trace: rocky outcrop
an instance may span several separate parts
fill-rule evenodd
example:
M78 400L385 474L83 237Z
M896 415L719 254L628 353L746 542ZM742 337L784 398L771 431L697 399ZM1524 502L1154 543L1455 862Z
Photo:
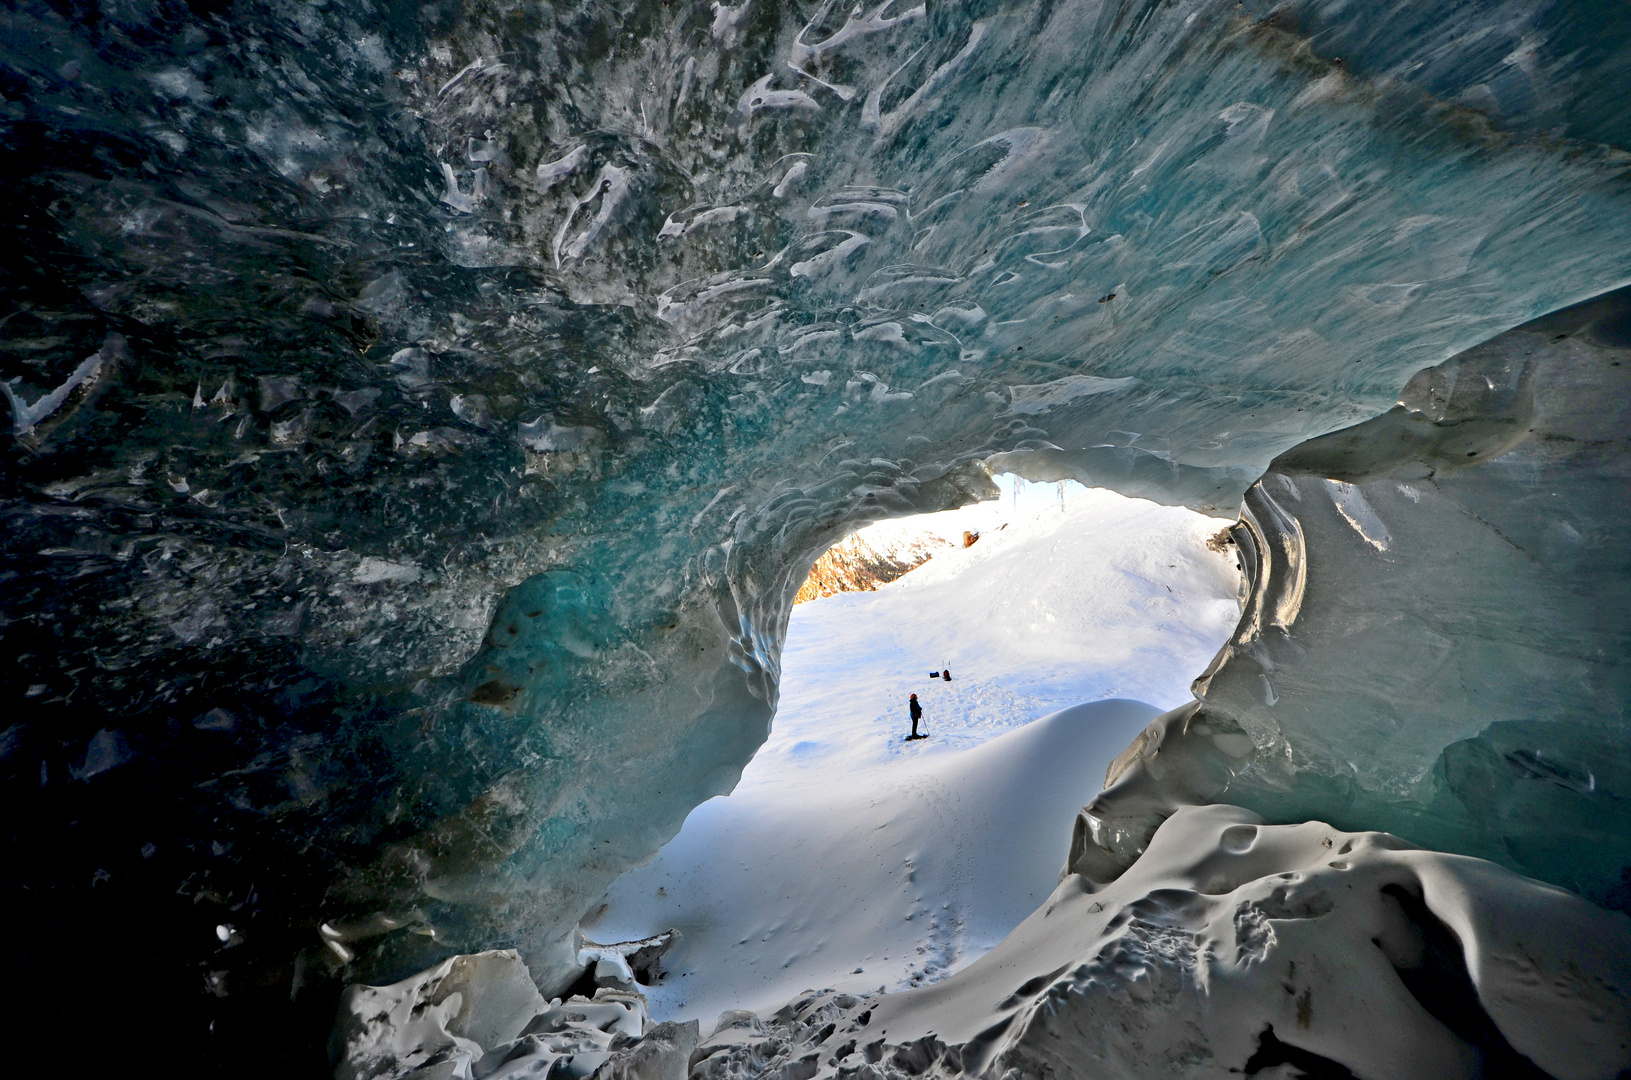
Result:
M901 577L929 560L937 551L950 547L946 541L927 533L902 538L885 537L863 530L845 537L818 559L796 595L795 604L847 592L872 591Z

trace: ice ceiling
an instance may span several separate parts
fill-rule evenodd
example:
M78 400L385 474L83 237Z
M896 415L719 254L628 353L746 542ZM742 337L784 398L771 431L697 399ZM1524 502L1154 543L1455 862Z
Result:
M565 977L562 943L612 875L648 856L704 797L727 789L767 731L790 598L813 557L859 521L957 505L990 492L982 461L1233 515L1250 487L1242 538L1257 589L1241 633L1202 687L1219 722L1248 736L1216 770L1232 801L1480 854L1625 907L1626 819L1626 301L1616 296L1451 357L1631 281L1631 30L1622 4L1516 2L795 4L164 3L21 2L0 14L0 116L6 187L0 354L10 425L0 466L8 899L39 932L22 966L57 987L87 964L144 964L184 1031L229 1043L291 1009L325 1028L336 978L395 978L455 949L518 943L541 978Z

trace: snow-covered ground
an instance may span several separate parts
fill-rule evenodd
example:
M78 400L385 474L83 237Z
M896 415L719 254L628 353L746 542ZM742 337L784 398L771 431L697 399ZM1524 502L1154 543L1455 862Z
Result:
M1204 543L1227 523L1190 512L1081 488L1028 487L1003 477L1004 498L962 510L873 526L873 530L932 530L960 542L965 529L982 533L974 547L952 549L878 592L841 595L797 606L783 658L782 697L772 733L731 796L704 803L650 864L619 879L585 930L598 941L630 940L675 926L684 937L664 960L665 978L647 991L657 1018L699 1018L707 1030L726 1008L773 1009L805 988L893 989L935 981L986 953L1051 893L1064 857L1075 811L1098 792L1107 764L1156 713L1189 700L1188 686L1230 633L1238 616L1234 556L1209 552ZM909 693L918 693L930 739L905 743ZM927 677L947 667L951 683Z

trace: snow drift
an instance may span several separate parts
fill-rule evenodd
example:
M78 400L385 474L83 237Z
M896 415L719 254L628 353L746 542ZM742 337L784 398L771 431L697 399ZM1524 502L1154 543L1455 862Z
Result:
M1427 852L1383 833L1346 833L1319 822L1274 827L1239 807L1181 808L1162 825L1137 863L1108 887L1068 873L1047 901L991 952L939 984L900 994L807 992L769 1016L729 1011L688 1058L696 1080L746 1080L787 1075L902 1080L907 1077L1213 1077L1319 1074L1430 1080L1546 1076L1567 1080L1612 1080L1631 1063L1631 924L1574 896L1477 859ZM343 1077L425 1076L410 1066L431 1056L421 1049L397 1058L410 1068L359 1069L379 1037L345 1060ZM499 1063L518 1053L507 1045L466 1051L467 1059L485 1061L470 1077L510 1076ZM597 1004L576 999L535 1008L545 1031L556 1015L588 1016ZM403 987L356 991L345 1016L361 1019L374 997L409 996ZM415 1029L372 1022L414 1046ZM684 1074L629 1071L620 1075L651 1077Z
M1282 1065L1297 1073L1421 1079L1544 1074L1574 1080L1616 1077L1631 1061L1631 924L1570 894L1475 859L1418 850L1384 833L1344 833L1320 822L1271 827L1246 810L1221 805L1181 810L1160 827L1143 858L1113 884L1098 890L1074 874L1000 946L944 983L908 994L863 998L810 994L748 1032L728 1025L701 1043L692 1075L717 1080L799 1073L808 1076L1215 1077L1270 1074Z

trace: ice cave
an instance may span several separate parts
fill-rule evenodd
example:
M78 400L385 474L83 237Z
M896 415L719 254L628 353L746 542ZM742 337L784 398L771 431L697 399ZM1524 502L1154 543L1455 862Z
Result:
M0 8L0 123L7 249L0 259L0 610L5 913L13 935L11 1076L124 1073L357 1080L822 1080L1311 1077L1614 1080L1631 1072L1631 10L1620 0L100 0L11 0ZM817 558L857 530L1001 511L1012 516L879 590L793 603ZM894 684L854 673L905 639L935 739L903 747ZM1014 517L1026 484L1057 503Z

